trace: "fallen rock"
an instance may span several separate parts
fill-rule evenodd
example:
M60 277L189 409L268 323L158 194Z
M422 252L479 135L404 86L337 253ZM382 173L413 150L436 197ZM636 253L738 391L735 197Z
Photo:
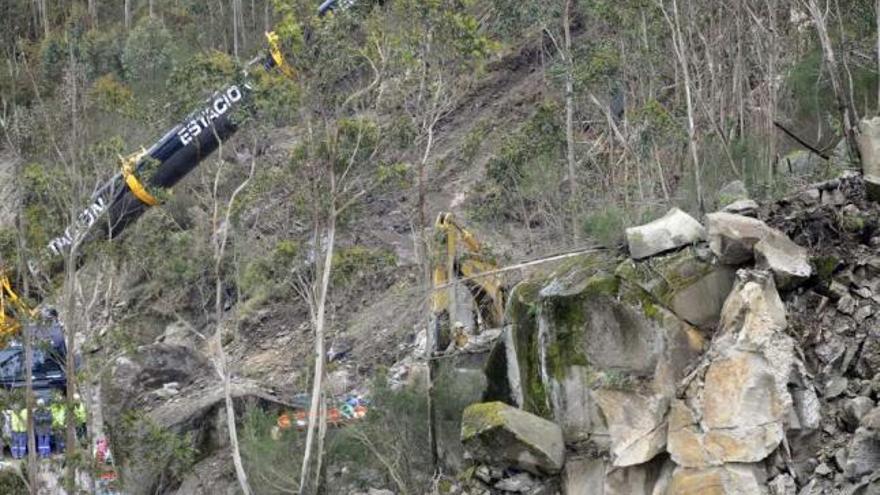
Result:
M737 201L749 199L749 194L744 182L741 180L734 180L723 185L719 190L717 194L718 202L719 207L723 207L731 204Z
M499 464L511 466L537 474L556 474L562 470L565 455L561 429L556 424L529 413L500 402L490 402L471 405L465 409L462 420L461 438L467 452L473 459L486 464Z
M857 139L861 156L862 170L864 177L866 192L869 199L876 201L880 200L880 117L876 117L872 119L865 119L861 121L859 126L860 132Z
M675 470L667 495L758 495L764 492L766 474L759 465L740 465L734 464L721 467L698 469L679 468Z
M594 395L606 420L609 433L611 437L611 451L613 455L613 465L621 467L646 463L664 450L666 445L666 424L665 419L669 404L668 397L656 395L647 396L633 392L613 390L597 390Z
M765 223L759 220L741 215L722 212L707 214L709 244L712 251L723 264L737 265L751 261L754 255L753 247L765 237L770 229Z
M812 275L812 269L806 249L796 244L782 233L774 229L769 229L765 237L754 246L754 252L756 259L756 268L770 270L773 274L777 288L781 290L790 289L807 280Z
M844 296L839 299L837 306L837 310L841 313L848 315L854 315L856 308L856 302L854 298L847 292Z
M797 487L794 479L789 474L783 474L778 476L777 476L768 483L768 487L771 495L797 495Z
M860 425L851 440L848 449L845 474L850 480L856 480L865 475L875 473L880 469L880 408L875 408L861 419Z
M662 218L641 226L626 229L626 236L631 256L635 259L641 259L697 242L705 238L705 230L701 224L688 214L677 208L673 208Z
M843 407L843 416L842 418L847 425L854 429L859 425L863 417L867 415L875 406L874 401L868 397L861 396L852 399L846 400Z
M780 174L790 175L799 177L808 176L817 170L825 161L822 157L805 150L797 150L782 158L778 163L777 169Z
M500 481L494 485L495 488L502 491L512 493L527 493L533 490L536 486L536 480L526 472L521 472Z
M721 211L723 212L751 217L757 216L757 211L759 207L758 203L750 199L740 199L723 207Z

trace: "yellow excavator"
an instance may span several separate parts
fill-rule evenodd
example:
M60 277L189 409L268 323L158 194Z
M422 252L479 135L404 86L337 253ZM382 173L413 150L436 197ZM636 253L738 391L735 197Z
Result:
M0 272L0 344L4 343L7 339L17 334L21 327L21 323L14 315L24 315L31 318L36 316L37 310L28 306L24 301L14 290L8 275L4 272Z
M470 292L475 303L476 329L497 328L503 324L506 291L500 275L495 272L499 267L485 247L475 236L456 221L451 213L445 212L439 214L435 223L435 254L434 258L432 307L438 350L445 349L453 338L457 347L462 347L467 338L463 333L461 322L453 321L457 313L456 288L456 281L460 281Z

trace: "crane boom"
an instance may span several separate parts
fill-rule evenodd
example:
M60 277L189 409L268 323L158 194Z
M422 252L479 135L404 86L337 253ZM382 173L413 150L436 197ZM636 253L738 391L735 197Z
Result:
M277 70L292 78L293 70L285 63L278 36L272 32L266 33L268 48L265 54L252 60L248 65L240 82L233 82L218 90L198 108L189 114L168 131L150 147L120 159L120 171L96 190L88 203L62 233L49 242L43 255L50 260L68 254L72 247L96 238L114 239L141 216L148 208L160 202L153 193L172 188L237 131L240 123L235 118L236 110L245 106L253 92L248 71L254 66L261 66L267 70ZM15 292L0 259L0 338L16 334L21 326L16 316L33 316L37 313ZM325 0L316 11L321 17L334 9L350 6L354 0ZM38 272L41 265L32 265Z

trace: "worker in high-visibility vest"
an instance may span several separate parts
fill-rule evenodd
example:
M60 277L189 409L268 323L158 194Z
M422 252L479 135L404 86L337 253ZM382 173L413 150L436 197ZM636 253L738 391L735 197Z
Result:
M27 452L27 409L15 407L12 412L11 417L12 441L11 451L13 458L18 459L24 458Z
M76 421L77 438L81 441L86 438L86 429L87 417L85 408L78 393L74 393L73 397L74 401L74 414Z
M62 395L58 392L54 397L50 409L52 420L52 439L55 453L61 453L65 451L66 417L66 405Z

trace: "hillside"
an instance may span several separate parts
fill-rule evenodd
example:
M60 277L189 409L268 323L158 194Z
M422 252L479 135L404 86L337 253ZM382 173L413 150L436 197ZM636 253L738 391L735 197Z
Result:
M718 4L706 1L333 1L325 13L306 0L129 0L125 2L14 0L0 5L0 132L0 268L36 313L8 310L30 333L12 336L14 350L55 310L66 335L68 387L51 400L73 406L77 390L88 410L86 450L12 463L8 492L67 493L75 485L95 493L533 493L722 493L872 493L876 488L876 352L872 327L877 301L875 176L880 177L876 22L873 2L808 0ZM365 417L287 428L283 419L339 414L347 400L366 408ZM36 383L36 396L20 387L0 392L0 406L16 410L52 391ZM434 222L445 211L463 228L454 262L447 261L448 232ZM630 231L670 213L692 231L669 240L665 228ZM142 150L130 163L153 206L136 194L120 159ZM65 234L70 242L55 256L45 247ZM113 467L96 452L102 440L113 450ZM721 227L713 213L724 209L737 217ZM464 280L445 285L449 269Z

